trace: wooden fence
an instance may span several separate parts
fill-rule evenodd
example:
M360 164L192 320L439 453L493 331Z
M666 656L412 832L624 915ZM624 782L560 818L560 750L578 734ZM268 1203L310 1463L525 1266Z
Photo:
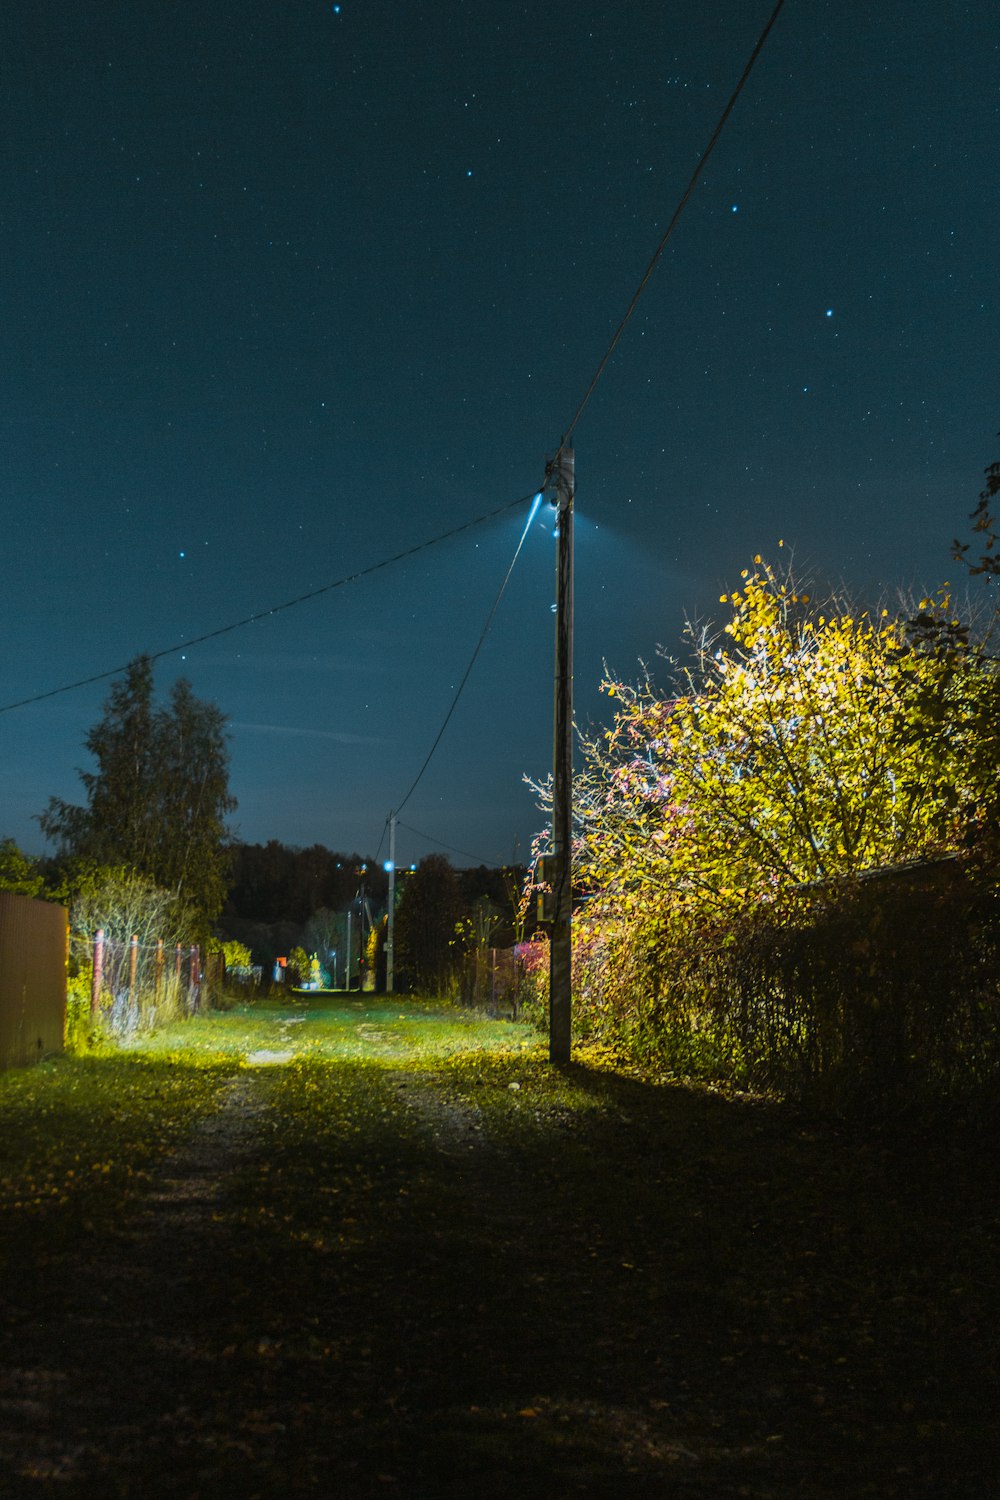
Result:
M64 906L9 892L0 892L0 1071L32 1063L63 1049L66 1005L68 915Z

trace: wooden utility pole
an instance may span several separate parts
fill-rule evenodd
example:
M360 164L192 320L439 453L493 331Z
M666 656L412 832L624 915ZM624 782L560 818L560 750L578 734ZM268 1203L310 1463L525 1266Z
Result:
M394 812L389 813L389 858L386 865L388 876L388 905L385 953L386 961L386 994L392 994L394 985L394 918L395 896L395 847L396 817Z
M572 867L571 846L572 824L573 704L573 544L574 450L561 448L550 471L557 491L555 501L558 527L556 576L557 582L555 647L552 848L554 859L553 906L550 953L550 1061L559 1064L569 1063L571 1050L572 907Z

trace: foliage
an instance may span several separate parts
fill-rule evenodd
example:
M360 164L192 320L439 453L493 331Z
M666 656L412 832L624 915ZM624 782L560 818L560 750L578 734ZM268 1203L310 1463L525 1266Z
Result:
M317 952L325 966L329 966L334 956L339 954L342 962L346 949L346 912L334 911L322 906L311 915L303 930L303 946L310 952Z
M100 1028L95 1023L91 1010L93 968L90 961L75 962L71 964L72 972L68 975L64 1043L67 1052L80 1054L91 1050L100 1041Z
M758 560L741 588L723 597L732 615L719 637L691 634L695 660L666 698L647 679L637 687L606 680L617 713L609 730L583 737L583 768L575 784L578 896L587 896L576 921L575 986L578 1027L615 1039L679 1072L811 1086L814 1074L876 1072L882 1085L905 1069L889 1064L872 1028L858 1041L857 1012L832 1004L809 954L823 950L831 987L857 993L857 1005L889 1006L884 972L869 990L834 961L853 929L828 914L869 911L845 896L868 874L975 849L981 862L995 856L1000 786L1000 697L995 666L951 612L948 597L924 601L915 622L855 609L838 596L816 607L795 583ZM943 993L912 1002L965 1037L972 1023L955 1019L961 1010L960 943L944 966L929 960L924 972L937 974ZM915 1047L927 1049L927 1078L956 1080L959 1067L941 1063L933 1026L901 1021L903 998L893 989L893 1022ZM880 954L902 950L884 901L874 930L857 931ZM766 929L777 970L762 970L751 1023L746 987ZM819 934L837 932L829 948Z
M23 853L13 839L5 838L0 843L0 890L37 898L43 895L45 890L45 879L38 867L38 862Z
M635 1059L675 1076L710 1080L783 1093L850 1112L964 1097L986 1099L1000 1077L1000 1031L996 977L1000 954L1000 904L996 883L953 859L888 873L788 891L737 916L701 914L666 906L644 923L601 924L597 931L582 922L574 957L574 1001L579 1035L595 1035Z
M89 941L99 928L103 928L107 939L127 943L134 935L142 946L154 945L160 939L170 946L178 942L186 946L194 940L192 913L175 894L156 885L153 880L129 866L107 867L82 867L76 876L70 902L70 927L73 934Z
M246 945L235 940L225 940L220 942L214 950L221 953L227 970L249 968L252 963L251 949Z
M493 867L481 865L456 871L460 889L463 917L470 917L479 904L485 902L498 918L493 925L491 946L504 947L521 940L523 936L518 927L518 905L526 874L525 867L516 865Z
M550 963L550 944L546 934L538 934L532 941L516 944L514 952L516 967L515 1012L528 1023L542 1030L547 1024Z
M189 907L171 891L164 890L131 867L81 867L75 870L69 883L70 949L67 1044L82 1051L94 1042L95 1024L90 1015L93 939L99 928L104 931L104 969L96 1032L118 1039L186 1014L191 990L190 950L197 937L198 924ZM136 969L133 983L129 946L136 939ZM183 952L183 972L179 977L174 957L179 944Z
M438 853L423 858L403 884L395 919L395 966L399 974L400 986L433 995L444 993L454 962L453 943L456 923L461 913L459 884L454 870L446 857Z
M225 718L217 707L194 697L189 683L181 679L172 686L165 706L154 705L152 659L143 656L136 658L110 692L101 720L89 731L84 744L96 763L96 770L79 772L87 799L81 807L53 797L39 820L45 834L56 842L62 856L105 865L127 865L188 903L204 936L221 911L226 892L226 816L236 804L229 794Z
M455 939L460 949L467 952L480 953L495 945L494 938L503 919L502 914L486 896L481 896L474 902L470 912L455 923Z
M971 515L972 528L983 550L978 559L971 559L967 556L971 544L964 544L955 539L953 545L954 560L965 562L973 575L983 575L993 578L1000 576L1000 547L998 547L997 520L992 508L993 503L1000 492L1000 462L994 462L985 469L986 485L980 494L978 503Z
M647 681L635 689L609 679L603 686L619 706L611 730L584 739L585 768L576 787L579 868L602 908L633 916L663 898L714 911L739 909L748 899L771 899L778 890L932 855L952 846L996 796L996 740L985 732L998 698L992 665L972 648L943 650L935 643L910 641L904 622L855 610L838 597L809 612L809 599L790 580L758 562L758 570L728 597L733 616L718 639L695 638L695 666L680 677L681 691L665 701Z
M1000 675L987 645L996 622L996 615L986 621L986 641L974 639L971 627L953 614L949 596L943 591L937 599L922 599L917 615L906 623L910 651L902 667L907 690L901 697L895 730L897 742L908 748L916 746L923 750L923 794L949 812L949 843L977 849L982 857L991 849L994 859L1000 852Z
M311 968L310 956L301 945L297 945L289 952L287 969L288 973L288 982L295 987L308 982Z
M265 923L291 923L303 928L319 911L343 912L356 894L363 872L366 888L377 904L384 904L387 885L386 872L370 857L334 851L318 844L299 850L272 840L264 844L233 844L227 903L227 922L231 913L250 921ZM320 946L315 939L306 939L314 946Z
M223 907L226 892L227 836L225 817L237 805L229 790L226 718L216 706L195 697L187 680L179 679L171 688L168 707L157 714L155 724L158 766L154 784L160 795L159 819L168 836L161 839L154 875L160 883L178 891L210 923L216 920Z
M506 972L497 956L499 945L498 935L504 922L504 915L487 896L481 895L475 900L470 911L456 923L453 944L455 952L455 973L458 995L465 1004L490 1007L493 1013Z
M388 915L383 915L380 919L372 923L365 941L365 957L364 988L384 991L386 983L386 948L388 933Z

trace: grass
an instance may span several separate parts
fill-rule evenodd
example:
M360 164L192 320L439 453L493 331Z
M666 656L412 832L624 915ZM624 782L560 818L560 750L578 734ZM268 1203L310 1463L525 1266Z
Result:
M149 1179L152 1170L186 1137L195 1119L212 1112L222 1081L234 1070L234 1061L215 1050L192 1054L189 1049L163 1045L153 1056L139 1051L58 1058L33 1068L0 1074L0 1266L9 1271L13 1265L43 1265L51 1254L84 1233L116 1220Z
M157 1164L167 1159L198 1121L212 1114L226 1084L257 1055L291 1050L297 1058L350 1060L370 1055L376 1045L381 1058L430 1060L472 1048L533 1048L523 1029L486 1021L466 1011L408 1000L405 1006L366 1006L355 1000L337 1004L264 1002L199 1016L136 1037L126 1046L55 1058L38 1066L0 1074L0 1271L23 1265L37 1270L82 1235L119 1221L145 1189Z
M810 1119L778 1103L647 1083L598 1065L552 1070L534 1034L445 1006L318 997L197 1018L109 1057L62 1061L0 1079L1 1240L12 1268L43 1256L34 1293L76 1264L68 1249L81 1238L97 1259L123 1255L118 1234L196 1123L224 1119L234 1082L254 1105L238 1155L219 1147L220 1196L206 1228L182 1220L171 1230L174 1261L189 1255L197 1270L170 1269L162 1306L144 1310L157 1336L146 1353L119 1308L105 1331L134 1388L106 1434L75 1433L77 1478L35 1482L20 1495L176 1494L465 1496L471 1479L481 1496L666 1495L801 1500L994 1494L998 1216L996 1142L952 1130L865 1133ZM84 1349L67 1356L67 1369L88 1370ZM251 1063L259 1055L291 1055L280 1066Z
M387 1003L385 997L360 998L302 994L294 1000L272 999L195 1017L179 1027L171 1027L136 1042L135 1051L149 1057L175 1053L179 1043L196 1064L205 1050L244 1062L255 1052L291 1047L295 1054L344 1060L362 1057L429 1059L470 1050L539 1050L541 1043L521 1026L489 1020L467 1009L406 997Z

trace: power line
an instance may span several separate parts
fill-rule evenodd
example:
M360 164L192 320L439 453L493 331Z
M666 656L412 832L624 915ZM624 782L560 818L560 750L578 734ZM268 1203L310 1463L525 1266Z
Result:
M398 827L407 829L407 831L428 842L448 851L474 860L479 864L486 866L503 865L502 861L492 861L483 858L479 855L447 844L419 830L404 822L399 821Z
M778 0L752 51L740 77L718 121L663 235L571 419L560 440L559 451L566 447L633 314L638 303L686 207L784 4L784 0ZM427 769L451 718L489 630L541 497L539 492L509 568L465 673L431 748L413 783L395 810L397 814L406 805ZM546 469L542 490L548 486L553 465L551 460ZM452 847L426 835L418 834L445 849ZM468 851L451 849L470 858L479 858Z
M296 607L320 596L371 575L454 537L523 504L534 496L534 491L502 505L486 513L360 570L271 607L148 655L151 662L180 652ZM118 675L128 669L126 664L0 707L0 713L6 713Z
M463 691L488 634L497 611L539 505L542 499L542 491L537 491L532 498L533 503L512 559L488 615L471 658L435 739L416 777L403 798L393 810L398 814L409 800L431 762L460 699Z
M768 20L697 164L688 184L624 314L615 331L568 426L560 440L560 449L568 444L576 426L619 342L651 277L712 154L740 94L750 75L771 30L784 4L784 0L778 0Z

